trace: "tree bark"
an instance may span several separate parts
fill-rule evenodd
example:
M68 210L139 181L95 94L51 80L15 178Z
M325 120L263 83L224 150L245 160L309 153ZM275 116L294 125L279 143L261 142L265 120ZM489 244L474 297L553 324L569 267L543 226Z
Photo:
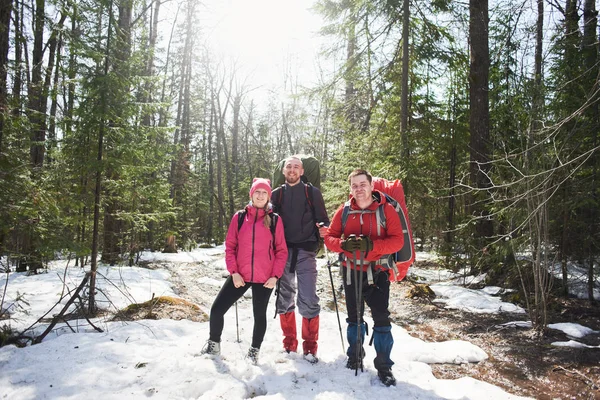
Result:
M45 151L46 127L45 108L41 108L46 104L42 97L44 92L42 71L43 65L43 37L45 22L45 0L36 0L35 16L34 21L34 43L32 57L32 72L30 84L28 90L28 99L29 119L32 126L30 152L30 161L34 172L43 166Z
M599 76L598 73L599 50L597 31L598 26L597 19L598 12L597 12L594 0L585 0L583 13L584 19L584 26L583 45L584 59L587 69L585 83L587 93L593 98L589 99L591 105L586 111L588 123L588 131L591 136L591 140L592 148L597 148L599 135L598 131L600 128L600 112L599 105L600 97L597 93ZM588 270L588 298L592 303L594 300L594 291L595 285L594 262L599 246L596 239L598 230L598 207L588 207L587 211L589 224L589 237L587 247L589 263ZM599 204L598 200L598 170L600 162L600 157L597 153L590 158L590 164L588 167L591 171L590 193L593 200L593 204Z
M22 17L23 13L23 7L22 3L17 2L15 3L14 22L14 49L15 63L13 84L12 91L12 96L13 104L16 105L12 114L16 116L20 114L21 110L20 103L21 105L22 77L22 66L23 46L22 44L24 35L23 32L23 21Z
M488 0L470 0L469 4L470 16L469 30L470 50L471 50L469 80L470 86L470 178L472 186L482 194L474 198L471 207L472 214L476 219L476 234L481 243L481 249L485 248L486 239L493 235L493 225L486 206L488 195L485 191L491 187L489 176L490 166L489 109L489 69L490 63L488 37L488 29L489 21Z
M0 3L0 155L2 152L5 116L8 109L8 96L6 81L7 83L8 63L8 55L10 44L9 37L10 39L10 19L12 11L12 0L5 0Z
M410 26L410 0L403 0L403 20L402 43L402 80L401 103L401 118L402 161L406 168L409 164L410 154L410 150L408 136L409 112L408 106L409 104L409 48ZM408 182L404 181L403 186L405 194L408 195L409 190L408 186Z

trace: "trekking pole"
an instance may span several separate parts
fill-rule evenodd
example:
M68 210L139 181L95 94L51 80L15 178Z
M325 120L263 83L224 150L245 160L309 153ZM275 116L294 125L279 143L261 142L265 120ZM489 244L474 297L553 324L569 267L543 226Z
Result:
M360 256L360 260L359 283L358 285L359 289L359 296L358 302L360 305L360 310L362 310L363 301L362 296L362 290L364 273L363 273L362 269L364 258L364 254L366 254L362 251L359 251ZM365 371L364 370L362 348L362 342L359 350L360 354L360 364L361 372ZM362 334L362 321L358 331Z
M355 371L355 376L359 375L358 374L358 367L361 363L361 372L363 371L362 364L362 351L361 332L362 328L361 319L361 300L360 295L361 289L358 285L358 272L357 263L356 252L353 252L354 277L355 295L357 318L357 335L355 355L357 361Z
M274 317L272 318L276 319L278 312L277 305L278 307L278 300L280 296L280 279L278 279L276 284L275 291L275 310Z
M325 251L327 259L327 266L331 283L332 291L334 302L337 318L340 335L343 352L345 352L344 342L339 313L336 296L334 283L332 274L331 269L331 264L329 256L329 252L325 246Z
M238 303L236 300L235 305L236 325L237 337L237 343L240 343L239 328L238 310Z

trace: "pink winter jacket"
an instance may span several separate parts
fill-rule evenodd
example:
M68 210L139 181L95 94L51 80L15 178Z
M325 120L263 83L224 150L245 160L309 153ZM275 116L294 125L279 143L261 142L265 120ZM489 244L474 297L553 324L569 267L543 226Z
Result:
M247 212L243 223L238 232L238 213L234 214L229 226L225 243L226 247L225 254L226 266L230 274L239 273L245 282L264 283L271 277L281 278L284 270L288 254L282 219L278 217L275 233L275 252L272 247L273 236L269 228L264 225L265 210L248 205L246 208Z

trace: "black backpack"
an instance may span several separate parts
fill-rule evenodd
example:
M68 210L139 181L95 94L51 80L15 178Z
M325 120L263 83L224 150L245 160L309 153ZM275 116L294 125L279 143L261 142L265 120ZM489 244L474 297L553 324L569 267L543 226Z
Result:
M277 213L273 212L270 216L271 216L271 220L270 229L272 235L273 241L272 240L273 245L273 249L275 252L276 246L275 235L276 231L277 223L279 216ZM238 218L238 233L241 228L243 224L245 218L247 214L247 210L245 209L237 212Z

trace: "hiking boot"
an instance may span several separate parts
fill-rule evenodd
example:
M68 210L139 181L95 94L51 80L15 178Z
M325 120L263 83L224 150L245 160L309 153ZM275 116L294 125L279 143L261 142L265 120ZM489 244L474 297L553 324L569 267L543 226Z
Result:
M360 349L362 359L358 360L356 357L356 351L354 351L348 350L348 354L352 354L352 356L348 358L346 365L346 368L353 370L356 370L357 368L361 368L361 361L365 359L364 358L366 354L364 348L361 347L361 351Z
M347 368L351 370L355 370L361 367L360 362L355 358L348 358L346 365L346 369Z
M201 354L216 355L220 355L220 344L221 343L210 340L208 340L201 351Z
M257 365L258 364L258 360L259 348L251 347L250 348L247 354L247 357L253 365Z
M387 387L396 385L396 380L392 373L391 368L387 369L384 369L378 370L378 376L382 383Z

